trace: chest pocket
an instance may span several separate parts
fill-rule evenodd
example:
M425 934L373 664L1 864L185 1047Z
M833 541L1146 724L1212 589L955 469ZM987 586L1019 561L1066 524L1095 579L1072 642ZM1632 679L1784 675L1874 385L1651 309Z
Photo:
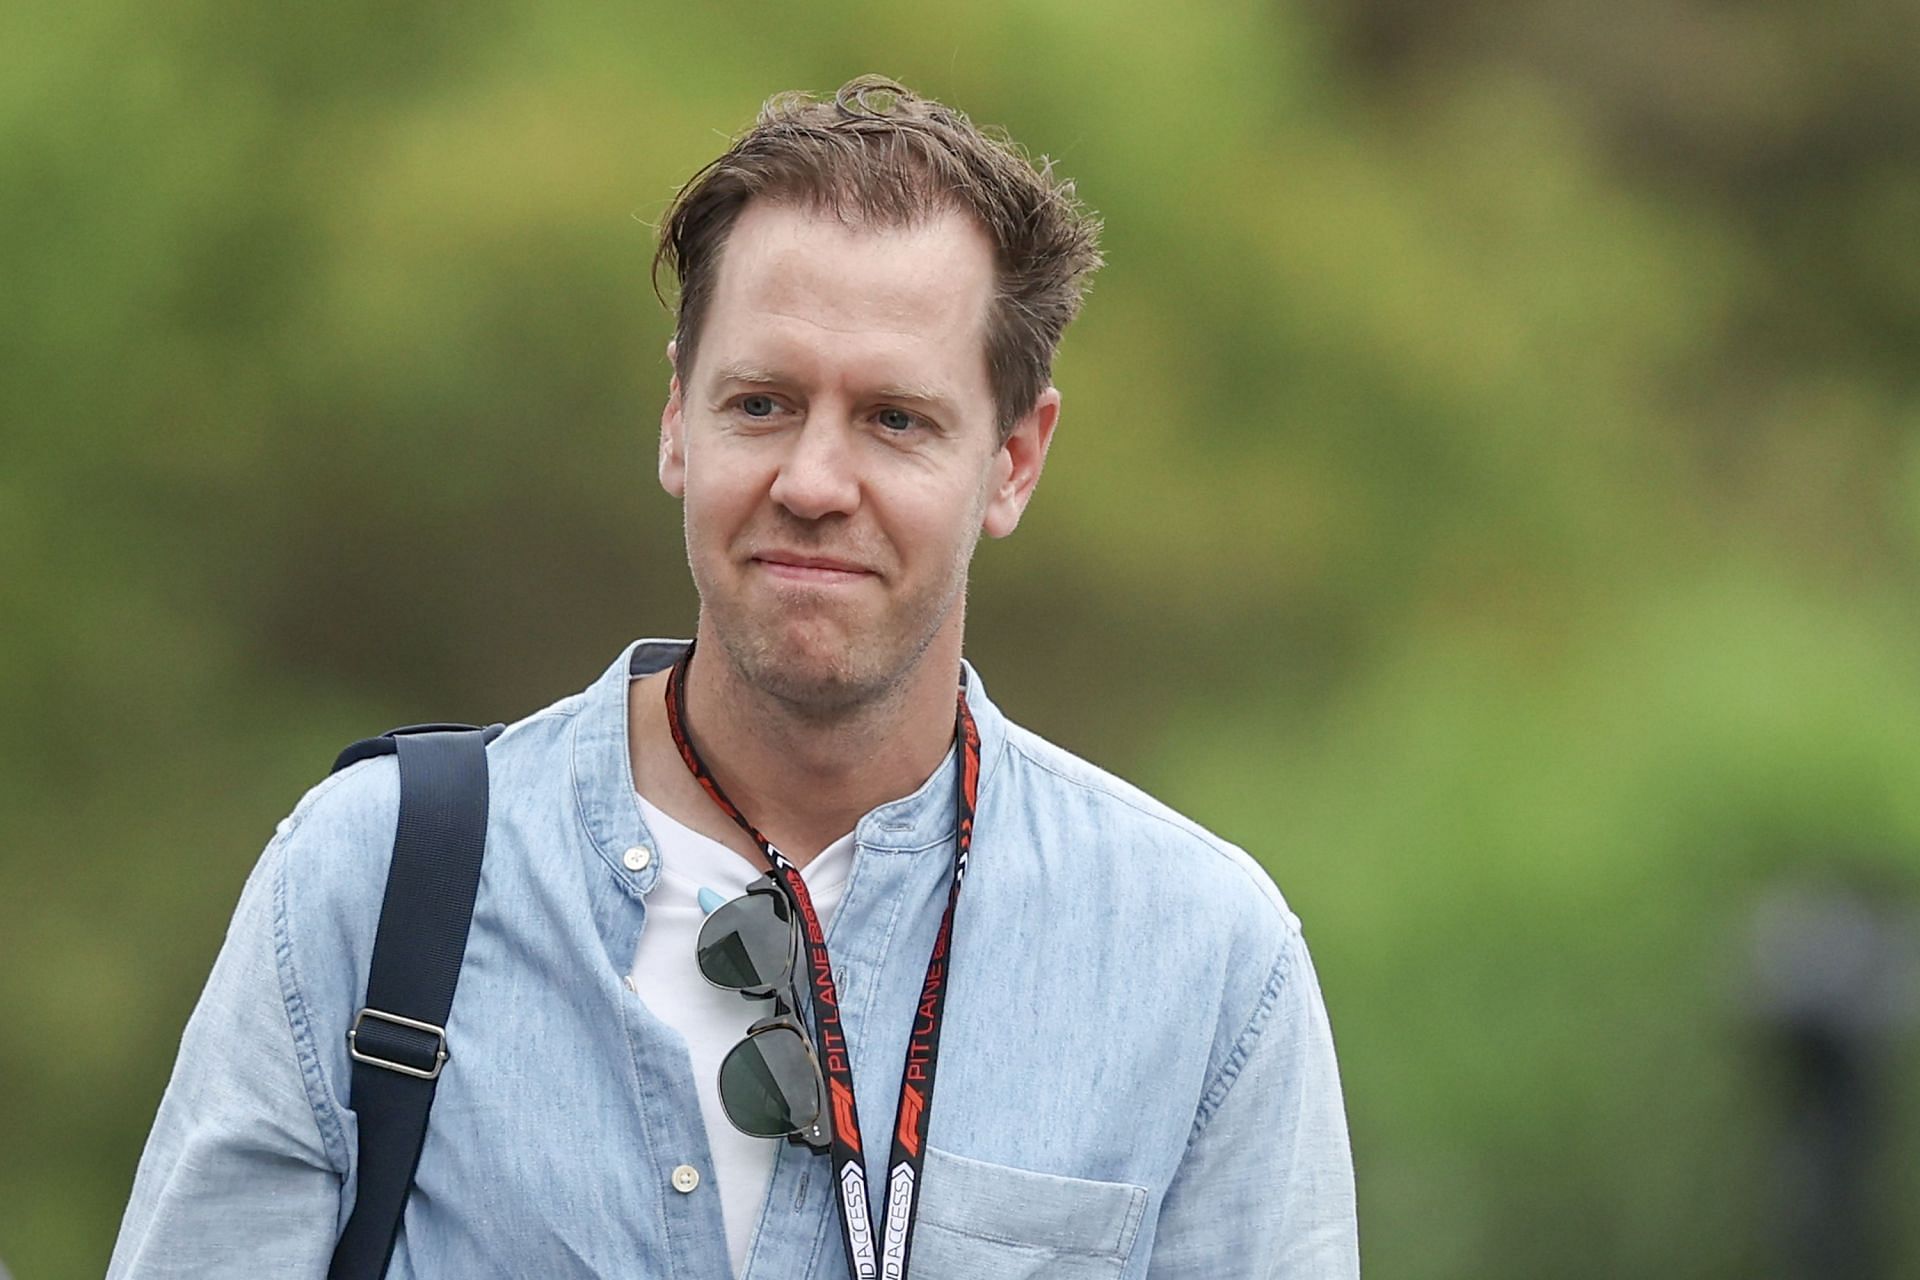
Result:
M1034 1172L970 1159L928 1147L924 1166L925 1188L912 1248L909 1280L1109 1280L1122 1274L1135 1243L1149 1194L1144 1187Z

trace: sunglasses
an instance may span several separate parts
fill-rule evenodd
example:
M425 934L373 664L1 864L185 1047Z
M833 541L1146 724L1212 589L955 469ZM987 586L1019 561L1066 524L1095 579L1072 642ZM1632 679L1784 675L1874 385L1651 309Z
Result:
M825 1120L825 1081L813 1044L798 1015L801 1005L795 980L800 956L801 931L795 910L781 885L764 875L739 896L717 907L703 924L696 946L699 970L711 984L753 998L773 998L774 1014L755 1022L721 1062L718 1093L725 1113L736 1128L754 1137L787 1138L821 1151L829 1148L830 1137Z

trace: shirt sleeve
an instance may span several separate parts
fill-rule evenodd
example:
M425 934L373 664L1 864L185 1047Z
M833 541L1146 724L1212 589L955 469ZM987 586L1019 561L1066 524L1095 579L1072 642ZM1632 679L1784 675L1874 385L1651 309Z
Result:
M1342 1280L1359 1274L1355 1195L1348 1133L1329 1022L1306 945L1295 926L1274 967L1261 1000L1202 1105L1186 1152L1162 1204L1148 1275L1153 1280Z
M108 1272L109 1280L157 1277L324 1277L339 1225L345 1146L339 1130L324 1135L309 1092L319 1078L297 1000L292 1000L284 911L284 827L247 882L205 989L185 1029L176 1063L143 1153Z

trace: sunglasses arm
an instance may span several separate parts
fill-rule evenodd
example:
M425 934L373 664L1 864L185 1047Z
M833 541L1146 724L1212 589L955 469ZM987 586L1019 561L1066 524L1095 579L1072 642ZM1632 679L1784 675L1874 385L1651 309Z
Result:
M806 1147L817 1153L825 1153L831 1149L830 1119L824 1113L821 1120L807 1130L789 1134L786 1139L789 1144Z

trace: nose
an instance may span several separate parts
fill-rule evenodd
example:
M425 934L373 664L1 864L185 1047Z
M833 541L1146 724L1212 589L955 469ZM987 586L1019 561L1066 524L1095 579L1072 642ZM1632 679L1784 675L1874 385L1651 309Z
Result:
M771 485L770 498L798 518L811 521L839 514L851 514L860 502L860 486L857 471L857 444L851 428L840 415L817 411L809 414L800 429L790 435L791 444Z

